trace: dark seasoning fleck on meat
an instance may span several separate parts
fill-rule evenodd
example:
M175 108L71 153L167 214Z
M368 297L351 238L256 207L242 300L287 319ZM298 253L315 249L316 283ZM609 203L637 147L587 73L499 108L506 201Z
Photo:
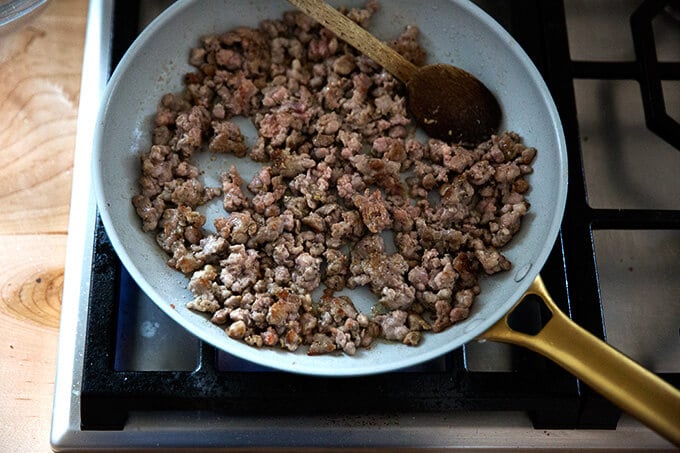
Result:
M416 139L400 83L368 58L361 55L300 12L288 12L279 20L264 20L257 29L244 27L202 39L201 46L191 50L190 62L197 70L184 76L185 92L164 95L156 112L152 147L143 155L139 194L132 199L145 231L155 233L159 246L169 254L168 265L190 276L189 290L195 297L187 307L205 313L231 337L257 347L270 346L294 351L305 344L310 355L342 351L350 356L379 338L417 346L424 331L438 332L466 318L479 291L478 276L509 270L511 264L499 251L517 232L529 206L525 196L536 150L522 145L518 135L508 131L476 146ZM198 152L222 153L251 159L263 165L252 181L244 181L234 165L221 176L221 187L203 187L193 157ZM408 27L391 45L416 64L424 63L425 53L418 43L418 28ZM339 290L367 286L375 295L381 309L371 314L359 313L350 298L336 294ZM215 233L210 233L197 207L221 196L225 214L214 221ZM249 148L233 120L235 116L250 116L259 134L256 144ZM363 26L379 8L372 0L363 8L343 11ZM395 253L389 253L382 232L392 230ZM326 287L320 300L312 300L311 293L322 285Z

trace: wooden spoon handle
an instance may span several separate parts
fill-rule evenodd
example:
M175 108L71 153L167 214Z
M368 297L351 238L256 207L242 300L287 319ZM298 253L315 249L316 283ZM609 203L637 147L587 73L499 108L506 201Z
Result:
M340 38L358 50L372 59L405 84L409 81L418 69L417 67L394 50L334 8L321 0L287 0L292 4L334 33Z

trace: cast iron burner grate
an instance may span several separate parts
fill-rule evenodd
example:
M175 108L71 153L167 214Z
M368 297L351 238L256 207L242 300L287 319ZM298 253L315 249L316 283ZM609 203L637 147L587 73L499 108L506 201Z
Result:
M94 241L94 261L91 277L84 363L80 395L82 429L122 429L130 413L137 411L211 411L217 414L286 415L356 415L424 412L445 414L454 411L522 411L529 414L535 428L615 428L621 412L552 362L524 349L511 347L512 371L476 371L468 369L462 347L439 359L436 367L353 378L321 378L271 371L225 371L218 367L218 353L212 346L199 341L199 363L193 371L120 371L115 368L117 325L119 320L122 267L98 219ZM541 274L556 303L579 324L601 338L605 338L592 234L594 229L679 229L680 212L592 209L587 204L573 84L574 78L636 78L649 87L664 79L678 80L678 64L658 64L655 58L646 57L653 36L645 31L663 2L647 2L634 21L641 32L636 33L637 62L633 65L612 63L576 62L570 60L563 1L520 0L511 2L489 0L477 2L512 33L538 67L552 93L562 119L569 153L569 192L566 212L561 232ZM115 2L111 70L136 36L139 1L119 1ZM542 316L537 304L529 303L516 320L528 330L542 325ZM677 146L678 125L664 120L660 128L649 127ZM658 93L643 87L642 96L652 93L644 103L659 101ZM677 387L680 383L680 374L662 375Z

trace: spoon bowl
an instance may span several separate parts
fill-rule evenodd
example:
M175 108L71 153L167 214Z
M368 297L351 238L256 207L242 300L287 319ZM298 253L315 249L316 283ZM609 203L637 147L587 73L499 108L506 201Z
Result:
M434 64L418 68L416 74L407 82L408 96L408 109L423 129L429 136L447 141L474 143L478 143L487 139L498 130L501 119L501 109L496 99L486 86L468 72L453 66L442 64Z

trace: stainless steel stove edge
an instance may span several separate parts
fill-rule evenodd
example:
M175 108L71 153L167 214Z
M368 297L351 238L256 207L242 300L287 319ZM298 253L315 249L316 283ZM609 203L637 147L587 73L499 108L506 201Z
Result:
M73 177L62 301L54 398L50 441L53 449L60 450L75 446L73 439L80 430L79 399L80 378L82 367L85 324L90 280L89 276L92 263L93 236L96 218L96 205L91 187L91 152L98 108L106 85L111 44L113 2L102 0L91 0L89 4L80 92L80 99L73 169Z

